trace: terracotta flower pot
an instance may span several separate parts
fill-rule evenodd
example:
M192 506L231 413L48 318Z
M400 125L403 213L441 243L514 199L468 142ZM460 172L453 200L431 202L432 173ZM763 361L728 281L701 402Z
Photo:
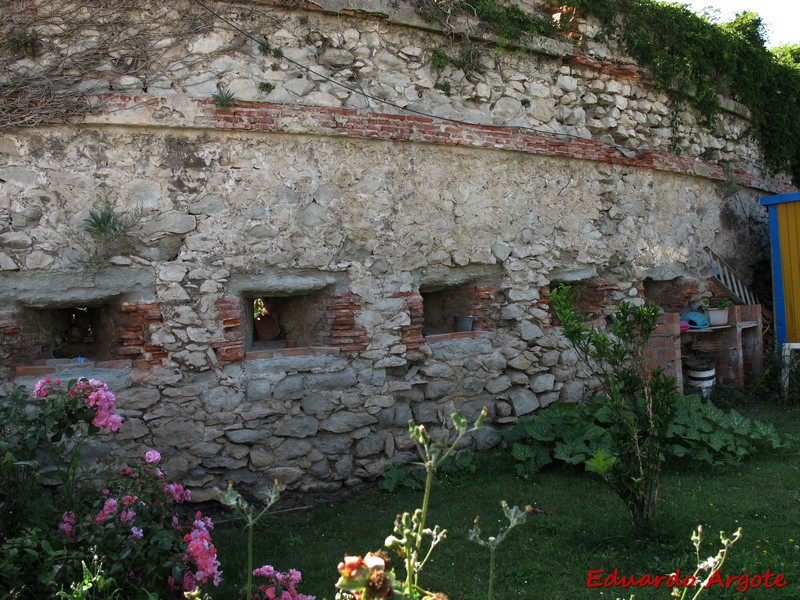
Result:
M270 314L259 317L254 320L254 324L258 339L264 341L276 338L280 333L280 328L278 320L274 313L270 313Z

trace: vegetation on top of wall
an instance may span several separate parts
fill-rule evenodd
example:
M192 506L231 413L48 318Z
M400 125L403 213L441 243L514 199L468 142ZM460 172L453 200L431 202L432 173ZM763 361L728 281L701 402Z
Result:
M800 69L800 44L791 44L789 45L784 45L773 48L772 51L778 61L781 63L794 68Z
M555 35L574 21L575 12L597 18L603 26L601 38L618 40L639 64L651 69L658 87L672 94L676 116L682 106L692 106L703 116L706 126L713 129L720 107L720 95L727 96L747 106L752 112L750 135L759 142L767 171L790 173L795 183L800 183L800 46L789 46L772 53L765 47L763 22L756 13L742 12L730 23L716 24L706 17L696 15L680 3L663 3L652 0L563 0L560 8L569 8L571 15L557 27L545 17L527 13L507 0L481 0L470 2L458 0L416 0L417 11L440 24L473 55L467 60L465 51L454 57L439 49L433 55L434 66L442 68L449 63L458 68L475 68L479 63L474 51L476 44L467 34L457 35L451 21L455 14L476 16L485 30L497 35L502 42L517 41L526 34Z
M707 125L712 126L719 109L719 93L745 104L752 112L751 133L761 146L766 168L773 172L789 172L796 183L800 182L800 73L794 64L781 57L792 56L790 51L774 55L765 47L763 22L754 12L739 13L734 21L719 25L702 16L696 15L680 4L664 4L650 0L565 0L565 4L601 21L606 35L620 40L631 55L642 65L652 69L657 85L673 94L677 101L685 101L706 117Z
M58 2L5 2L0 13L0 108L0 128L30 126L68 121L72 118L97 112L103 108L102 93L116 89L119 77L140 81L135 89L146 92L151 82L169 73L172 66L184 57L174 51L188 40L211 30L212 18L208 12L194 3L161 3L150 0L132 3L127 0L106 0L91 2L65 0ZM166 28L171 33L167 39L163 34Z
M14 31L7 34L4 45L11 54L18 55L25 55L31 58L35 58L39 50L40 45L37 32L34 30L24 32Z
M525 11L515 4L496 0L415 0L414 4L418 12L427 19L448 26L453 15L458 14L472 15L478 18L482 26L488 31L498 36L501 40L508 41L517 40L525 34L549 35L553 33L554 27L552 21L544 16L531 14Z

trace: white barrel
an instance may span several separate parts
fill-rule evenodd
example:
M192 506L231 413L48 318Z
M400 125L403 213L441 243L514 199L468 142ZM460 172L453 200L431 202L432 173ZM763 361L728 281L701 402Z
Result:
M715 384L715 368L712 363L711 365L698 365L691 367L687 370L687 383L689 387L696 391L704 398L708 398Z

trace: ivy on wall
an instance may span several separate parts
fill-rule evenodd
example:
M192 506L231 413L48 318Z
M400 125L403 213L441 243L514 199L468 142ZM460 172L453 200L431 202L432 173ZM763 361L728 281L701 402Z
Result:
M741 13L733 22L719 25L693 13L680 3L663 3L652 0L553 0L550 6L570 13L560 26L569 26L576 13L597 18L603 26L602 33L605 38L618 40L639 64L651 69L658 87L670 93L677 107L688 105L698 110L708 127L713 129L720 107L719 95L727 96L747 106L752 111L751 134L758 142L763 154L766 168L772 172L788 172L796 185L800 182L800 46L784 48L774 54L765 48L762 20L754 13ZM455 37L454 28L450 24L454 13L477 17L482 29L496 35L501 43L517 44L525 34L554 36L564 32L541 15L527 14L509 0L414 0L418 12L438 22ZM436 48L433 55L434 66L441 68L448 64L465 69L474 68L479 62L474 51L476 44L466 36L461 36L462 53L453 57Z
M753 13L741 13L734 22L718 25L693 13L680 4L664 4L650 0L564 0L564 4L585 15L599 18L606 35L620 40L631 55L642 65L652 69L657 85L673 94L677 101L685 102L699 110L711 128L719 109L719 93L746 105L752 112L751 133L759 143L767 169L773 172L788 171L796 185L800 185L800 71L791 60L781 59L765 48L761 19ZM793 56L787 49L784 55Z

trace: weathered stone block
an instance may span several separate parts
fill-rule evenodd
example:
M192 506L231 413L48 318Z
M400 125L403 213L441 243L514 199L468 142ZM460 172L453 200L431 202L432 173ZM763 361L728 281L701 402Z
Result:
M344 433L353 431L359 428L377 422L376 418L364 412L339 411L331 415L320 424L320 430L338 433Z
M529 390L524 388L512 388L508 393L509 400L511 401L515 415L520 416L526 415L535 411L539 406L539 402L535 394Z
M220 386L208 390L201 395L201 400L206 411L210 413L221 412L230 412L238 408L244 399L244 393L229 387Z
M456 384L452 381L444 380L438 381L431 381L426 384L425 385L424 395L426 399L436 398L440 398L453 392L456 388Z
M319 429L319 421L313 417L302 417L292 417L289 421L285 421L277 426L275 430L275 434L284 437L289 437L304 438L315 435Z
M398 404L394 406L380 411L377 415L377 420L380 425L385 426L405 427L412 418L413 417L411 409L408 405L402 404Z
M273 393L273 397L275 401L297 400L303 397L305 376L301 375L289 375L274 386Z

